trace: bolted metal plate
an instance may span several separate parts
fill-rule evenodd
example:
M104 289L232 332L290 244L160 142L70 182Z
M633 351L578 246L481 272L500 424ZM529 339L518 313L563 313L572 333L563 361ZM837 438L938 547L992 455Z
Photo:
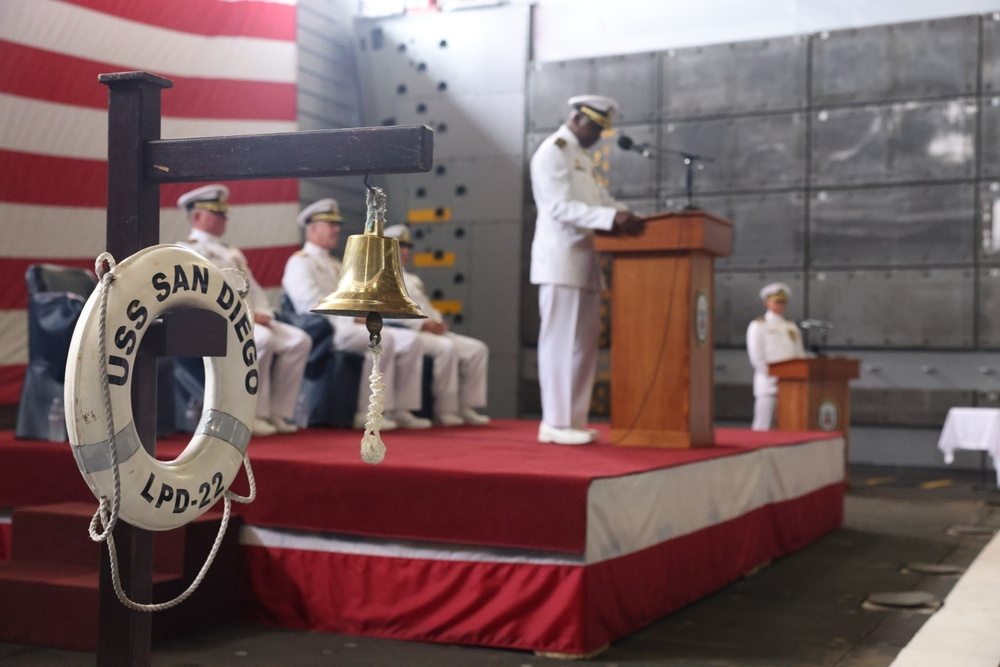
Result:
M986 349L1000 349L1000 267L981 268L978 273L979 292L978 297L978 322L979 346Z
M1000 178L1000 93L981 99L981 142L980 149L982 178Z
M908 563L901 571L906 574L918 574L942 576L960 576L965 572L965 568L955 565L939 563L930 563L917 562L913 563Z
M987 95L1000 93L1000 12L995 12L982 17L982 94Z
M823 32L813 38L812 98L814 104L821 105L968 95L975 94L977 83L979 16L967 16L954 18Z
M808 39L802 36L669 50L662 54L662 98L661 117L674 119L691 116L801 109L806 106L806 82Z
M924 185L844 190L823 190L813 194L810 213L810 243L812 266L825 268L863 266L940 265L972 262L975 233L975 188L969 184Z
M882 592L870 594L865 601L866 608L897 608L916 609L920 608L933 609L940 607L941 603L933 594L923 591L902 591L900 592Z
M590 89L582 92L611 96L620 104L615 119L615 125L624 124L647 123L656 120L659 100L657 83L659 61L656 53L634 54L636 55L614 56L596 59L593 64L592 85Z
M743 190L762 190L801 187L804 183L805 165L806 125L803 113L671 122L662 123L659 144L661 167L661 183L665 195L676 195L685 192L686 168L683 157L675 154L679 150L696 154L712 159L698 162L694 180L694 192L701 193Z
M568 99L589 90L592 82L593 63L591 59L578 60L550 63L535 63L528 66L528 125L530 129L557 128L566 118L570 110L567 104Z
M804 312L804 275L800 272L770 272L729 272L717 274L715 282L715 336L716 344L722 346L745 347L747 328L752 320L764 313L765 309L759 296L761 287L771 282L780 281L788 284L792 292L785 316L792 321L802 319Z
M962 179L974 177L977 103L972 99L925 102L907 102L884 105L820 110L814 114L811 130L812 181L814 185L848 185L862 183L896 181Z
M805 195L800 191L787 192L759 193L741 195L703 196L695 202L705 210L721 216L733 222L733 249L731 256L716 259L717 270L746 270L803 269L805 260L804 254L805 236ZM667 201L669 209L674 201L677 209L685 203L683 198Z
M971 269L815 271L809 274L809 317L835 322L835 326L829 333L828 344L834 347L903 347L933 349L971 349L973 342L973 274Z

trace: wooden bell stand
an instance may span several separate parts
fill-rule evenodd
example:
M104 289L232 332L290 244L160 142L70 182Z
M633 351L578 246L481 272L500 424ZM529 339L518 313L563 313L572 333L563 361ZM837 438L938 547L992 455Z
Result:
M159 243L160 183L180 182L298 178L430 171L432 166L433 132L425 126L389 127L164 140L160 139L161 90L172 87L172 81L144 72L102 74L98 80L109 87L107 251L119 262L144 248ZM205 321L206 312L194 310L175 313L151 330L137 352L132 385L135 426L146 452L155 456L156 430L156 357L167 355L212 356L225 355L224 319ZM151 662L151 613L131 611L118 600L111 581L107 544L102 547L100 582L97 664L101 667L147 666ZM136 603L151 603L153 567L153 533L119 522L114 532L123 588Z
M687 448L713 446L714 259L732 253L732 222L703 211L656 213L646 217L646 229L640 236L598 235L595 239L595 250L613 255L612 282L611 375L611 444L622 446Z

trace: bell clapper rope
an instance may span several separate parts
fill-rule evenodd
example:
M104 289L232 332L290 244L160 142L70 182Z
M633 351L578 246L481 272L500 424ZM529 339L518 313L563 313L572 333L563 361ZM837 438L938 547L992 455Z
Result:
M369 347L372 351L373 363L370 379L370 387L371 393L364 433L361 443L361 457L364 462L375 465L381 462L385 456L386 448L380 434L385 400L385 389L384 378L381 368L381 332L383 324L381 314L373 311L366 316L366 326L370 335ZM365 226L365 231L369 233L379 231L377 223L385 219L387 197L381 187L369 185L365 176L367 212Z
M196 590L206 575L220 547L228 525L231 511L231 501L247 504L254 501L256 494L256 484L248 457L244 456L243 463L247 475L250 491L248 496L239 496L228 489L223 493L224 507L219 532L202 568L187 589L172 600L163 603L151 604L138 603L130 599L122 586L113 531L118 521L121 501L121 489L119 465L115 440L115 430L106 363L106 330L108 293L115 278L113 271L116 264L112 254L105 252L99 255L95 262L95 270L100 282L100 320L99 343L100 371L108 431L108 439L113 479L113 497L110 501L105 495L100 498L99 506L89 525L89 535L94 542L106 542L108 547L112 581L116 595L123 605L135 611L149 612L169 609L181 603ZM98 521L104 532L97 533Z
M380 314L376 312L370 312L366 319L366 325L370 335L370 342L369 347L372 351L373 365L370 380L371 393L364 433L361 443L361 456L363 461L370 464L379 464L385 456L386 448L380 436L385 398L385 390L384 377L380 367L382 354L381 339L382 319Z

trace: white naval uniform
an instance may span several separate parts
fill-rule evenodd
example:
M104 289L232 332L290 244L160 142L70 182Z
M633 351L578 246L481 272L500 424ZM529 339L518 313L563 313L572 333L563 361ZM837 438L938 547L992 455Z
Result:
M768 374L769 364L806 356L801 335L796 324L775 313L770 311L751 322L747 330L747 349L750 362L754 369L753 390L755 399L752 429L760 431L770 429L772 424L777 392L777 378Z
M533 195L538 211L531 255L530 281L540 286L539 303L541 322L538 344L538 360L543 422L552 428L586 429L597 363L602 279L593 243L593 230L611 230L616 212L628 207L613 199L594 177L592 158L567 126L563 125L543 142L532 158L530 168Z
M408 329L383 327L381 345L383 350L381 367L385 384L385 412L390 413L397 410L419 410L421 406L421 387L423 356L423 347L416 333ZM287 261L282 280L283 289L298 313L307 313L323 299L335 290L340 278L341 262L318 245L306 242L301 250L293 254ZM369 382L373 362L369 347L370 336L364 323L358 322L352 317L327 315L334 332L333 345L335 349L350 351L362 355L364 362L358 397L358 412L367 412L370 397Z
M449 331L442 335L419 330L423 325L424 319L402 320L407 327L417 331L427 353L434 358L434 378L432 388L435 416L457 413L469 409L485 406L487 397L487 371L489 352L488 346L483 341ZM433 305L426 292L425 286L421 278L415 274L403 271L404 282L408 295L431 321L443 323L443 316Z
M257 417L266 420L281 418L289 421L293 419L295 407L312 344L309 335L298 328L273 319L274 314L268 302L265 292L253 276L245 257L239 249L225 243L218 237L198 229L192 229L188 239L177 243L200 254L221 269L230 268L242 270L246 275L250 286L247 300L253 312L272 316L269 326L254 325L254 337L258 358L259 377ZM240 286L233 284L234 289Z

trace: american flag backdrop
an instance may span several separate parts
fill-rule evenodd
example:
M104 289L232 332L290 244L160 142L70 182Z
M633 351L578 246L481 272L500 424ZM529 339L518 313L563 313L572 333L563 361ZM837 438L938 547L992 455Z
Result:
M296 131L296 0L0 0L0 405L18 402L27 357L25 269L34 261L90 267L105 247L107 188L107 88L96 81L99 73L143 70L172 80L175 86L162 92L162 138L174 138ZM299 232L294 222L298 207L298 183L284 180L229 182L231 209L226 240L244 249L256 277L266 287L278 287L285 260L298 246ZM185 183L161 187L161 243L184 239L189 228L183 214L174 206L178 195L202 183Z

